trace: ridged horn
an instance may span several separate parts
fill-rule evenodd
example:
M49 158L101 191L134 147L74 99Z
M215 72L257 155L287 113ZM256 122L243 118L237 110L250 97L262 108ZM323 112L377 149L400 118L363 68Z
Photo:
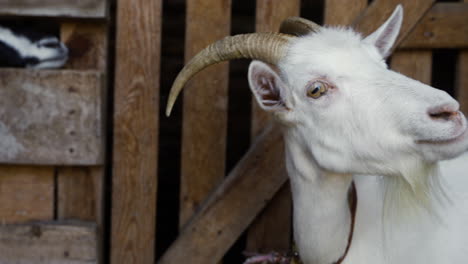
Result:
M280 28L280 32L282 33L291 35L296 36L302 36L308 34L312 32L316 32L320 30L320 26L313 22L309 20L303 18L297 17L289 17L282 22Z
M178 75L174 82L170 91L165 115L169 116L172 110L174 104L179 94L188 80L197 73L209 66L220 62L235 59L244 58L260 60L272 64L277 64L285 54L289 42L293 37L288 35L276 33L254 33L250 34L246 34L226 37L210 45L201 51L188 62Z

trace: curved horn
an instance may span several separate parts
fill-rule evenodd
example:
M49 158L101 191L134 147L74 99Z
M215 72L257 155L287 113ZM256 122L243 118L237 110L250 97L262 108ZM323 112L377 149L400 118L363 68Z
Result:
M233 59L244 58L257 59L272 64L277 64L280 59L284 56L288 44L292 37L284 34L274 33L253 33L243 35L229 36L210 45L201 51L188 62L178 75L171 88L166 109L166 115L169 116L178 95L188 80L194 75L210 65Z
M280 28L280 32L283 33L295 36L302 36L308 34L312 32L316 32L320 30L320 26L313 22L309 20L303 18L297 17L289 17L282 22Z

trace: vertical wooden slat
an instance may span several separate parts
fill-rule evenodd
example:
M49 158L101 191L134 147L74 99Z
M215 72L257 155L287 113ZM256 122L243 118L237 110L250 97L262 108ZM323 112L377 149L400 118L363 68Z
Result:
M286 252L290 248L291 228L291 208L292 204L291 200L290 187L286 183L274 197L270 203L251 225L248 232L246 250L252 252L268 252L273 251ZM278 32L281 21L290 16L298 16L300 9L300 0L287 1L272 0L257 0L256 7L256 32ZM252 142L260 133L267 123L271 120L271 116L269 115L258 106L257 102L253 98L252 109L252 121L251 132ZM264 176L269 178L269 175Z
M95 221L99 224L102 224L102 204L103 202L102 185L104 178L104 169L101 165L94 167L59 167L57 170L57 216L59 220L69 219L73 219ZM102 72L104 76L107 76L107 26L101 23L79 22L66 22L61 25L61 39L69 47L70 53L70 58L65 67L71 69L96 70ZM103 83L102 91L105 99L106 89L105 84ZM103 104L102 109L106 108Z
M418 80L429 85L431 84L432 62L432 51L418 51L406 50L404 51L398 51L393 54L391 62L391 68L394 70L414 79Z
M206 197L224 178L227 125L227 108L228 64L223 63L208 68L194 77L184 90L182 145L181 162L180 226L183 226L198 208L200 204ZM185 52L185 60L187 61L209 44L229 34L230 26L231 0L192 0L187 2Z
M112 197L111 217L112 221L111 232L111 263L134 263L149 264L155 262L155 225L157 174L159 80L162 0L117 0L116 53L116 67L115 72L113 161Z
M52 220L54 217L54 167L36 167L20 166L2 165L0 168L0 224L17 223L25 222L33 220Z
M324 18L325 24L330 25L350 25L361 13L367 6L368 0L359 0L347 1L346 4L341 0L325 0L325 7Z
M466 49L464 50L460 50L460 52L458 60L456 80L456 87L457 99L459 100L461 107L461 111L466 115L468 115L468 50ZM468 0L464 0L463 3L468 3Z
M102 180L102 168L98 167L61 167L57 169L57 218L61 220L69 220L71 219L87 221L94 221L101 224Z

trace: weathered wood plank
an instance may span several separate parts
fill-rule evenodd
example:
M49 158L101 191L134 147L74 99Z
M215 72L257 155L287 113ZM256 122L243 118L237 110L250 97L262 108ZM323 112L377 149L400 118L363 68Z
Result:
M414 79L418 80L429 85L431 84L432 64L432 51L397 51L392 55L391 66L392 69Z
M354 26L358 31L363 33L365 36L371 33L390 16L397 4L402 4L404 9L404 15L403 24L398 38L396 43L399 44L416 25L430 8L434 5L435 0L407 0L403 1L399 0L374 0L359 18L354 21Z
M200 204L213 189L223 180L225 173L225 162L227 127L228 66L227 62L208 68L193 78L184 91L181 168L180 203L180 216L179 220L180 226L184 225L199 207ZM194 0L187 2L185 60L187 61L207 45L229 34L230 26L231 0Z
M78 1L72 0L0 0L0 16L38 16L61 17L90 18L105 18L107 14L106 4L106 0L82 0Z
M69 58L65 67L66 69L83 70L99 70L103 72L106 72L108 43L107 38L107 27L104 23L90 22L83 22L69 22L61 24L61 39L66 44L69 49Z
M97 263L97 229L95 225L89 223L73 224L57 224L35 223L36 224L18 225L0 225L0 264L88 264Z
M278 175L269 170L278 168L270 164L284 164L284 155L280 131L276 129L267 129L231 173L222 185L212 194L199 211L183 229L178 238L160 260L159 264L178 263L215 263L220 260L226 250L243 231L264 206L269 197L273 197L274 194L287 179L285 173L278 179L266 178L257 176L265 174ZM361 30L368 31L375 29L375 24L367 24L362 26ZM408 26L412 28L417 21L413 20ZM401 34L403 38L408 34L407 30ZM379 12L375 8L373 12ZM367 15L373 17L372 13Z
M284 164L282 137L280 130L277 126L269 126L263 135L260 135L249 151L228 176L225 180L202 206L200 210L188 223L182 230L178 238L160 260L158 264L180 263L203 264L216 263L221 260L227 249L235 242L237 238L253 220L257 214L266 204L286 181L286 174ZM271 166L271 164L280 164L280 166ZM275 173L279 169L284 173ZM272 176L265 179L264 175Z
M112 198L111 218L112 216L110 259L111 264L124 263L134 263L149 264L155 262L155 243L158 141L159 83L162 0L117 0L116 58L114 102L114 118Z
M292 203L290 186L288 180L272 198L266 207L255 219L249 229L246 247L246 252L270 253L271 251L285 253L291 251L292 225ZM286 173L283 169L278 171Z
M25 222L33 220L51 220L54 216L54 167L26 167L3 165L0 168L0 224L16 223Z
M325 5L324 20L326 25L348 25L352 23L363 11L367 6L368 1L364 0L355 0L346 2L346 3L341 0L325 0Z
M104 197L103 192L104 170L103 166L83 167L60 167L56 169L56 191L57 195L56 199L56 217L60 220L67 220L72 219L88 221L94 221L98 227L98 241L97 250L102 249L103 221L103 209ZM74 21L72 22L66 22L61 24L61 39L66 44L69 49L69 59L65 67L66 69L95 70L101 72L105 83L107 80L107 49L108 45L107 40L107 27L104 23L94 21L92 22ZM107 98L107 85L103 83L102 98ZM102 105L103 116L107 116L104 109L107 109L105 100ZM104 120L101 125L103 135L106 135Z
M5 163L30 164L63 164L88 165L101 164L103 157L103 142L101 128L101 101L102 77L100 73L93 71L64 71L46 70L39 71L15 69L1 69L0 74L0 106L0 158L0 162Z
M461 47L468 48L468 3L438 3L432 7L428 13L423 17L420 23L416 26L405 40L401 43L400 48L457 48Z
M275 196L264 210L254 221L249 229L247 239L246 250L252 252L268 252L272 251L287 252L290 247L291 231L291 217L292 207L289 185L285 185ZM272 1L268 0L257 0L256 5L256 32L277 32L282 21L289 16L298 16L300 9L300 0L286 1L276 0ZM271 121L271 116L260 108L254 98L252 98L252 110L251 133L252 142L261 132L267 123ZM277 173L285 173L279 169ZM265 178L271 176L264 174Z
M58 167L57 172L57 218L61 220L70 220L70 219L101 222L101 214L100 210L102 209L100 205L102 201L102 168L98 167Z

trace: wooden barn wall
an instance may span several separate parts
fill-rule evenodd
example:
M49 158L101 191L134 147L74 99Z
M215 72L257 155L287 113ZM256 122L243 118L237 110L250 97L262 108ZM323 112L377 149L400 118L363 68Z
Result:
M0 177L0 263L100 263L103 255L102 244L104 189L104 170L106 130L104 126L107 91L108 61L108 26L106 0L77 2L73 1L40 1L23 0L19 1L3 1L0 5L0 18L2 23L27 25L33 28L39 25L55 33L69 48L69 61L62 70L0 69L0 77L3 87L2 91L1 122L12 130L12 135L23 144L23 151L14 156L1 154ZM5 136L3 129L1 147L4 152ZM34 94L28 87L37 89ZM14 123L8 120L21 120ZM20 104L11 103L17 100ZM78 122L87 119L85 123Z
M67 130L55 144L46 145L57 154L44 156L40 147L15 157L0 154L0 263L69 263L71 258L79 263L194 263L243 263L243 251L252 252L289 251L292 245L291 196L283 159L283 142L278 128L269 115L260 110L250 95L246 77L248 60L225 62L209 68L190 81L169 118L164 115L168 91L178 72L191 57L208 44L227 35L254 32L277 31L281 21L288 16L299 15L322 24L352 26L365 34L372 32L393 10L397 3L403 3L405 10L405 19L398 41L399 46L389 60L391 68L423 82L446 90L460 100L462 111L468 112L468 1L402 0L355 0L343 2L338 0L267 0L245 1L221 0L158 0L72 1L42 0L44 5L38 7L38 0L20 0L0 2L0 19L51 23L57 27L57 33L70 49L70 60L64 69L38 72L25 69L0 69L0 80L6 87L0 94L14 93L18 83L32 83L64 91L60 101L91 99L94 113L88 116L94 123L80 130ZM64 114L57 117L68 125L64 128L76 128L77 112L67 108L74 104L61 103ZM23 136L33 142L41 142L44 137ZM16 112L0 108L0 117ZM61 134L57 130L43 128L40 132ZM95 130L92 140L80 136L81 132L88 135ZM47 108L34 114L47 114ZM0 102L12 105L7 99Z

